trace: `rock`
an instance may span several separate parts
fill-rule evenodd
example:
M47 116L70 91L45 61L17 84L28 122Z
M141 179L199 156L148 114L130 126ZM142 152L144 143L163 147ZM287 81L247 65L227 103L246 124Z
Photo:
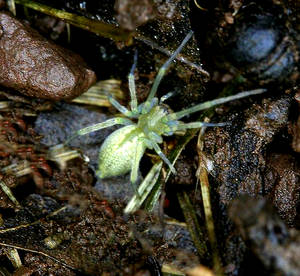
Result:
M94 124L103 122L109 118L105 115L82 107L66 103L60 102L55 104L51 112L43 112L39 114L36 120L34 129L38 134L43 136L41 143L50 147L51 146L63 143L75 133L75 131ZM117 127L110 127L112 128L102 129L86 135L77 137L68 143L71 147L80 148L83 153L89 158L89 166L95 173L98 168L98 155L100 146L105 139ZM120 199L123 201L129 201L132 196L134 191L130 185L129 175L102 180L98 179L97 183L95 183L95 189L107 199L115 200L116 199Z
M43 38L38 32L23 24L13 17L6 13L0 12L0 84L9 88L12 88L27 96L52 100L72 99L83 93L95 82L96 78L95 73L87 67L81 57Z
M155 18L155 13L152 1L146 0L134 0L136 1L130 0L117 0L115 3L115 9L117 12L116 18L120 26L125 29L130 31L134 31L137 27L144 24L151 19Z
M207 130L205 138L205 151L209 153L213 153L212 158L214 166L216 179L220 184L218 189L221 202L226 205L237 196L245 193L254 197L255 196L264 194L264 174L266 167L266 151L267 147L274 139L275 135L279 133L287 124L288 120L289 108L291 104L291 98L284 96L276 100L266 99L259 105L254 105L244 112L233 115L232 125L227 128L219 128L216 130Z
M53 106L53 110L49 112L43 112L39 114L36 120L34 129L38 134L44 136L40 142L50 147L58 144L63 143L77 131L83 128L94 124L103 122L108 119L108 117L95 111L89 110L83 107L65 103L57 103ZM97 170L98 164L98 154L100 146L105 139L115 128L107 128L87 134L83 136L79 136L69 142L69 145L76 148L80 148L90 159L90 163L94 170Z
M299 276L300 264L299 260L300 256L300 232L295 229L289 229L279 217L275 211L272 205L267 202L264 198L255 198L244 195L232 202L229 208L229 216L237 226L241 235L253 252L260 260L267 270L267 272L263 275L280 275Z
M266 167L265 176L263 180L265 191L267 198L271 200L276 208L279 215L289 226L294 226L294 221L296 224L297 210L297 206L299 205L300 197L300 165L299 161L295 157L290 154L286 153L273 152L267 156L266 161Z

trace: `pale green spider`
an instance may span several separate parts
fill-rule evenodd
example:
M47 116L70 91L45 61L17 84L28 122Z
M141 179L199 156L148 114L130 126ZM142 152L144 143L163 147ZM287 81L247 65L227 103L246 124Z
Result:
M131 182L135 187L138 176L139 164L144 153L147 148L154 150L169 167L174 174L175 170L172 164L161 150L159 144L163 142L162 136L169 136L180 131L193 128L200 128L203 126L224 126L226 123L213 124L200 122L185 123L178 120L184 117L195 112L209 108L213 106L252 95L263 93L265 89L260 89L242 92L238 94L205 102L175 113L169 113L161 103L171 96L169 92L159 100L155 95L162 78L168 68L177 55L192 36L194 32L190 32L185 38L177 49L159 70L147 99L145 102L138 105L137 100L134 78L134 71L136 67L137 57L135 54L134 63L128 76L130 96L131 98L130 105L131 111L123 106L110 96L109 99L112 105L129 119L121 117L116 117L103 122L82 129L76 132L68 141L79 135L83 135L118 124L125 125L108 136L102 145L99 152L99 162L97 174L100 178L104 178L122 175L131 171L130 178ZM138 121L135 124L131 119L134 119Z

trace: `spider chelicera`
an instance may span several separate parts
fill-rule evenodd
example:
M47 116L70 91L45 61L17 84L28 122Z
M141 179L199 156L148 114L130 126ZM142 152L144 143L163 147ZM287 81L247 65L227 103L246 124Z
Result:
M163 65L160 69L155 79L149 94L145 102L138 104L137 100L134 77L134 73L137 62L137 53L134 57L134 63L128 76L129 88L131 100L129 109L122 105L109 95L109 100L114 107L128 118L116 117L100 123L78 130L68 141L79 135L84 135L102 129L116 125L123 125L125 126L115 131L106 138L99 151L99 161L97 175L101 178L105 178L122 175L131 171L130 178L131 182L135 187L138 176L139 164L144 153L147 148L154 150L169 167L174 174L175 172L174 167L162 151L159 146L163 141L162 136L169 136L187 129L198 128L205 126L223 126L227 123L211 124L212 123L196 122L185 123L179 120L192 113L209 108L213 106L252 95L259 94L266 90L260 89L242 92L238 94L205 102L180 111L172 113L161 104L173 94L169 93L158 99L155 95L159 85L166 71L175 58L192 36L194 32L190 31L177 49Z

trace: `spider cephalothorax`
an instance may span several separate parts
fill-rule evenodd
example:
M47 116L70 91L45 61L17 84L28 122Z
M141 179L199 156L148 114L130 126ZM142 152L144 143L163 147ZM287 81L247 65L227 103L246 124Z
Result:
M137 61L137 55L135 55L134 62L128 77L130 94L131 98L130 105L130 110L120 104L113 98L109 95L109 99L112 105L128 118L116 117L104 122L87 127L76 132L76 134L69 139L108 127L119 124L125 126L113 132L105 141L100 148L99 157L99 162L97 174L100 178L103 178L121 175L131 171L130 179L132 183L136 183L138 174L139 163L146 149L153 149L175 174L175 169L171 163L161 150L159 144L163 142L162 136L169 136L175 133L186 129L197 128L204 126L224 126L226 123L213 124L198 122L185 123L179 120L189 114L220 104L237 99L261 93L265 90L260 89L244 92L231 96L202 103L181 111L173 113L168 112L162 103L173 94L169 93L159 99L155 96L158 87L165 72L177 55L192 36L192 31L185 38L177 49L159 70L150 92L145 102L138 105L137 101L134 78L134 72ZM138 123L134 123L131 119L135 119Z

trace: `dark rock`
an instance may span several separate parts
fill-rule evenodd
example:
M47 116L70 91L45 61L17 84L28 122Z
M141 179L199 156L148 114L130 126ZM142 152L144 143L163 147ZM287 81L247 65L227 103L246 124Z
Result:
M295 96L295 98L298 103L298 119L297 121L292 128L292 137L293 135L292 147L296 153L297 152L300 153L300 91L298 91Z
M299 264L300 252L300 232L293 229L289 230L273 209L271 205L267 203L265 199L261 198L257 199L244 195L241 198L234 200L229 209L229 213L230 217L238 227L242 236L254 253L261 261L268 270L270 272L265 275L299 275L300 268Z
M297 29L293 30L292 18L296 17L296 8L295 15L291 4L290 9L281 1L263 1L247 1L209 1L209 12L196 8L191 18L191 23L194 27L195 34L199 39L200 50L202 50L206 60L210 60L214 69L216 65L223 74L231 73L236 76L242 74L249 82L264 84L280 84L292 85L298 75L299 50ZM232 9L232 2L239 2L237 9ZM203 47L207 47L205 52ZM212 54L207 55L208 51ZM285 12L289 9L289 13Z
M293 135L294 133L293 137L292 146L294 150L294 151L299 153L300 151L300 117L299 115L298 119L293 128Z
M98 123L104 122L108 117L95 111L88 110L83 107L78 106L65 103L56 103L53 111L40 113L35 123L35 130L38 134L43 135L42 143L48 146L51 146L63 143L77 131L85 127ZM100 146L105 139L116 127L112 127L87 134L87 135L77 137L70 141L69 145L76 148L80 148L83 153L90 159L89 164L94 173L98 168L98 155ZM130 185L129 176L122 176L109 179L99 179L95 185L96 190L105 196L106 199L116 199L128 200L131 198L134 191Z
M43 135L42 143L50 147L58 144L63 143L77 131L83 128L94 124L103 122L108 118L103 114L94 111L88 110L83 107L62 103L56 103L54 107L53 111L39 114L35 123L35 131L41 135ZM93 132L84 136L78 136L68 144L73 147L79 148L89 157L91 166L96 170L98 161L98 155L99 149L104 139L110 134L111 130L110 128L94 132Z
M246 111L243 116L240 112L236 115L231 128L220 128L216 130L211 130L206 133L205 145L207 152L213 153L212 160L214 161L216 177L221 186L218 187L221 202L227 204L234 198L239 195L245 193L254 196L263 195L264 191L263 178L263 173L266 167L265 153L268 145L273 141L275 135L286 126L288 121L289 107L291 103L291 99L285 96L276 100L265 99L261 106L255 105ZM238 122L245 121L244 125Z
M297 205L299 204L300 196L300 165L298 161L292 156L288 154L282 153L272 153L267 157L266 162L267 166L264 181L265 187L265 191L269 199L271 199L273 203L276 207L279 214L281 218L285 220L290 226L293 226L293 223L297 214Z
M91 70L87 68L83 60L77 55L52 43L41 36L34 30L20 22L8 14L1 12L0 17L1 36L0 40L0 84L7 87L12 88L27 96L51 100L72 99L84 92L95 82L96 78L95 73Z

